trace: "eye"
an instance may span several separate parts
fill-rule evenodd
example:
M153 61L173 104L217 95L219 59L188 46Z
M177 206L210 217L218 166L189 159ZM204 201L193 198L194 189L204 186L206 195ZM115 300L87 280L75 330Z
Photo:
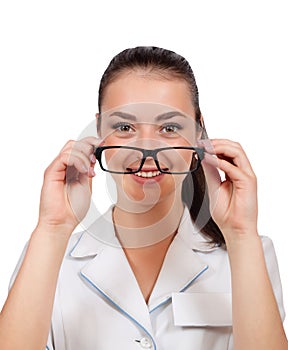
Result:
M133 133L131 132L135 131L133 127L128 123L122 122L118 122L120 123L117 123L113 125L113 129L114 129L119 132L124 133Z
M182 129L181 125L180 125L176 123L171 123L169 124L163 125L160 130L161 133L168 134L177 134L178 131Z

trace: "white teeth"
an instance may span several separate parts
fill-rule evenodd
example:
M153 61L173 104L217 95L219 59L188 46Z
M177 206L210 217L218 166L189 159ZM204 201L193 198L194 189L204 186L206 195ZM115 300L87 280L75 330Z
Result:
M160 171L150 171L148 172L142 171L139 172L134 175L141 177L148 178L150 178L160 175Z

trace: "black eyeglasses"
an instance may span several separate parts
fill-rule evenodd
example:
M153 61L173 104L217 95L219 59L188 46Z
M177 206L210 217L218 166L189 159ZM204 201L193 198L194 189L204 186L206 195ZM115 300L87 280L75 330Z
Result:
M185 147L179 146L154 149L145 149L128 146L104 146L96 148L94 154L100 165L100 168L104 171L117 174L134 174L140 172L147 158L152 158L154 161L157 169L151 169L151 166L144 168L145 172L150 171L154 174L155 170L165 174L186 174L194 172L199 168L200 164L204 157L204 149L195 147Z

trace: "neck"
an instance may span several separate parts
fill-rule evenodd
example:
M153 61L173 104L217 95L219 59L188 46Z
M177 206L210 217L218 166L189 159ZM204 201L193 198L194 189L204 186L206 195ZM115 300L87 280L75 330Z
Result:
M180 196L177 196L178 200L177 201L174 194L171 198L165 198L165 200L159 202L152 207L150 207L145 210L134 207L134 210L127 210L117 203L114 209L113 216L116 232L123 247L130 248L140 248L154 245L170 237L174 236L177 231L183 212L184 207Z

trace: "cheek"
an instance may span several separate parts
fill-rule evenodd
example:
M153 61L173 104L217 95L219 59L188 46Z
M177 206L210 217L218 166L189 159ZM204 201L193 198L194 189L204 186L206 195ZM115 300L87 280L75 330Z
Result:
M101 137L104 142L105 146L114 146L129 145L129 143L133 142L134 138L129 135L120 137L115 131L110 128L109 129L103 130L101 133Z
M197 138L196 133L197 132L191 131L186 131L188 132L183 132L183 134L181 134L182 144L188 146L195 146Z

